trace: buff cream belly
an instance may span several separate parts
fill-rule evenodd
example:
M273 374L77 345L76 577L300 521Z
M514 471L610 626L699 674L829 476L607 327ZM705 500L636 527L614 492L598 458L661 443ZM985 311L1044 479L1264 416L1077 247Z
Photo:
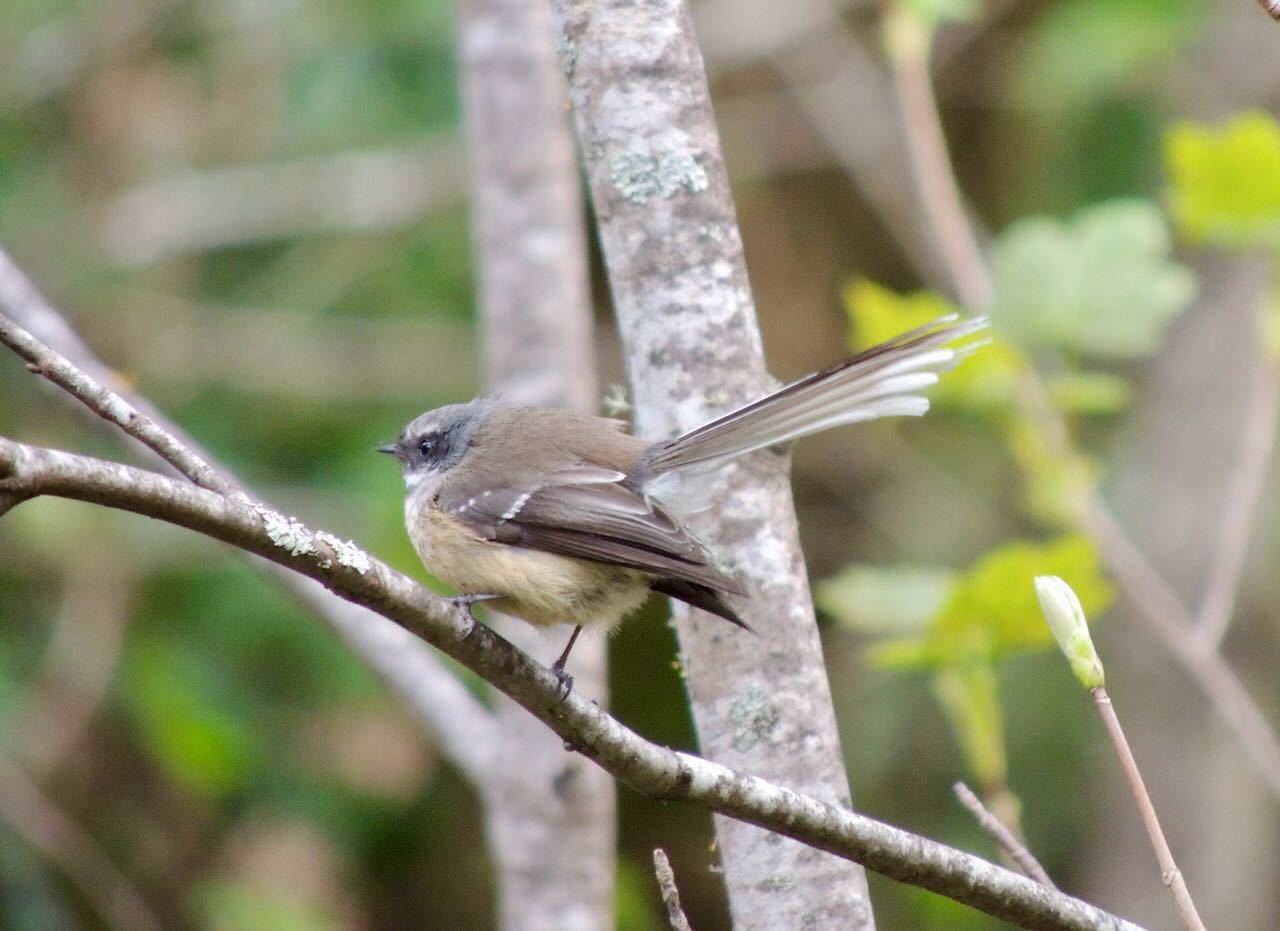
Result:
M425 510L426 520L406 521L409 536L421 560L435 576L465 594L488 594L521 593L487 602L495 611L516 616L540 628L560 624L600 625L614 623L641 605L649 595L648 578L635 570L563 557L530 549L491 542L470 533L437 511Z

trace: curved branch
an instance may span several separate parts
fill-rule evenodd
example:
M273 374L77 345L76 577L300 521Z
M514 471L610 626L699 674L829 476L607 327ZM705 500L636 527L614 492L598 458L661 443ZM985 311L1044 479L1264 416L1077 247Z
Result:
M313 532L295 520L258 504L230 498L156 474L114 463L26 445L0 437L0 494L65 497L130 511L191 529L265 558L319 582L342 597L381 614L432 644L507 694L551 728L571 746L641 794L657 799L689 801L861 864L894 879L925 888L1026 928L1134 930L1135 925L966 853L726 767L646 741L590 701L576 694L564 696L557 677L488 628L473 621L464 609L430 593L404 575L329 534Z
M84 404L84 409L119 426L165 462L199 486L249 500L249 494L230 472L217 466L194 442L143 398L130 395L109 367L96 358L58 311L49 304L4 251L0 251L0 340L26 359L29 367ZM492 715L451 672L416 640L385 621L325 592L322 587L269 561L263 565L288 590L335 631L405 701L416 718L437 738L447 756L478 786L489 776L490 762L500 741ZM0 516L22 499L0 493Z

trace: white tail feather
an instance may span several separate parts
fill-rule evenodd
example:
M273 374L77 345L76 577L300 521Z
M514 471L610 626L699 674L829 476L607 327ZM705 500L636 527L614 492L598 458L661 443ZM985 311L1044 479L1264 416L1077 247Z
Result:
M747 453L793 440L830 428L892 416L920 416L928 410L928 400L917 393L937 383L940 374L952 368L978 346L951 347L945 344L986 327L985 317L956 323L953 318L946 318L873 348L825 371L791 383L771 395L744 406L683 435L654 448L645 467L654 483L665 473L711 470Z

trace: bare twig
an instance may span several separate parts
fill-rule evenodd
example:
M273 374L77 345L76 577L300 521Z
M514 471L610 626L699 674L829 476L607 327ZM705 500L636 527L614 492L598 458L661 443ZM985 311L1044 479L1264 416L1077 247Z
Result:
M962 782L956 782L953 787L953 791L964 806L972 814L979 825L1022 871L1027 876L1050 889L1057 888L1036 858L1005 824L989 811L979 798Z
M900 146L895 120L884 105L893 90L875 55L829 3L825 3L827 20L803 39L775 49L769 61L784 78L802 113L857 189L877 213L904 256L915 263L923 279L939 288L945 283L946 273L929 247L929 232L919 223L911 194L912 178ZM792 16L789 5L763 0L755 3L760 15L772 16L780 34L785 34L781 24Z
M205 487L250 497L229 472L215 468L195 443L144 399L130 393L118 377L89 350L62 317L41 295L5 252L0 249L0 333L9 334L36 371L63 387L94 415L118 423L121 416L131 427L131 434L160 459ZM492 715L447 668L415 639L378 617L326 592L323 587L269 562L262 564L283 585L327 623L407 702L414 716L432 732L450 758L478 785L489 776L491 756L499 742ZM22 498L0 492L0 515Z
M0 756L0 814L35 848L55 866L82 895L107 926L118 931L159 931L162 926L150 907L130 882L106 856L90 836L51 800L39 788L22 770L5 756Z
M240 491L230 482L221 476L199 455L137 409L122 397L77 368L65 357L41 342L7 316L0 314L0 341L28 361L28 369L62 388L99 416L114 424L149 448L195 484L222 494L236 494ZM0 269L0 283L15 283L15 275L24 283L17 269L11 265ZM9 293L0 293L0 306L10 306L13 302Z
M1273 794L1280 796L1280 742L1263 713L1223 657L1215 650L1202 648L1192 636L1192 618L1165 581L1125 533L1099 498L1095 495L1084 504L1079 518L1085 530L1098 544L1104 563L1118 583L1136 618L1162 643L1201 689L1218 718L1224 723Z
M885 19L886 45L900 107L916 187L936 245L956 294L963 305L975 311L987 308L993 299L993 286L972 226L967 217L953 171L932 85L928 62L932 30L904 4L891 4Z
M1161 869L1162 880L1169 889L1184 927L1190 931L1206 931L1188 891L1185 880L1174 859L1161 828L1153 805L1147 792L1138 766L1126 739L1112 703L1103 685L1090 690L1105 725L1132 791Z
M1206 649L1216 650L1224 637L1233 615L1246 556L1252 523L1266 478L1267 468L1276 439L1277 417L1280 412L1280 372L1269 357L1265 356L1257 360L1248 404L1241 430L1241 443L1219 523L1216 544L1211 550L1212 555L1194 629L1195 635Z
M25 496L54 495L119 508L183 526L261 556L323 584L342 597L373 610L418 635L512 697L575 748L641 794L658 799L689 801L877 870L887 876L931 890L1021 926L1038 928L1131 929L1136 926L973 856L758 778L644 740L576 691L566 697L557 676L471 617L464 608L438 597L362 551L271 510L135 468L0 439L0 490Z
M681 905L679 894L674 873L665 852L659 847L652 852L656 877L663 901L667 909L669 924L673 931L691 931L691 927Z

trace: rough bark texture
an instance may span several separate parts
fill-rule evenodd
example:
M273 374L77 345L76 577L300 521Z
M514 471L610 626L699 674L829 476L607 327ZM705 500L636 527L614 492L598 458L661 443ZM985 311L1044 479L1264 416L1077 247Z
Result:
M554 0L557 29L614 299L627 352L640 434L655 438L672 434L764 393L768 384L739 235L701 59L683 0L583 4ZM785 458L766 452L726 470L717 509L692 521L694 529L748 581L753 593L745 618L761 635L753 636L699 612L677 612L685 669L701 749L707 757L847 808L851 802L798 540ZM863 872L833 858L724 818L716 826L735 928L873 927Z
M460 52L471 179L473 234L488 386L510 402L594 411L596 394L591 311L581 196L565 101L567 92L555 56L549 11L543 0L466 0L460 6ZM610 776L581 756L568 753L537 719L503 696L495 707L501 735L493 777L483 787L487 827L497 875L500 927L525 931L590 931L612 925L615 836L615 794ZM586 636L577 644L570 665L577 691L604 704L607 691L604 638ZM503 619L498 627L524 650L551 660L569 634L567 626L548 639L517 620Z
M115 463L19 444L0 436L0 495L18 503L49 494L122 509L179 525L264 557L314 580L345 599L372 610L432 644L507 694L581 753L642 794L657 799L690 801L855 861L895 879L921 886L1026 928L1133 931L1136 926L971 855L761 779L645 741L577 691L565 696L559 680L547 669L488 628L473 621L462 607L446 602L350 543L261 505Z

